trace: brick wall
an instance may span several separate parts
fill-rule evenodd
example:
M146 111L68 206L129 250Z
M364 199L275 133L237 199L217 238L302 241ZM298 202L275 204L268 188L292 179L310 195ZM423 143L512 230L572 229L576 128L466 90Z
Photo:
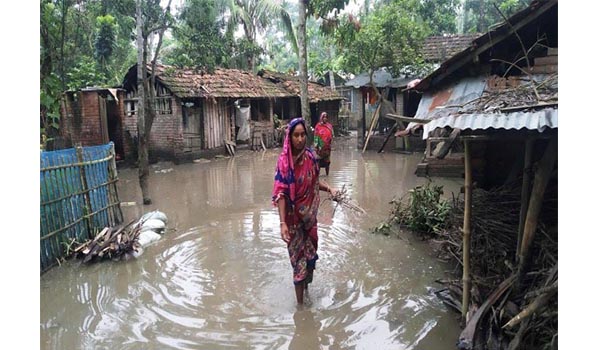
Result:
M102 139L98 98L98 91L79 91L77 92L63 95L64 97L63 112L64 124L66 127L64 131L64 135L69 138L74 145L79 143L84 146L98 145L103 144Z
M171 159L175 158L182 152L183 146L182 115L182 107L179 98L173 97L171 101L172 114L157 114L153 122L149 142L149 158L154 159L160 158L167 159ZM135 156L137 133L137 114L133 114L129 116L124 116L124 138L127 145L127 157L131 158ZM124 104L121 110L124 114Z

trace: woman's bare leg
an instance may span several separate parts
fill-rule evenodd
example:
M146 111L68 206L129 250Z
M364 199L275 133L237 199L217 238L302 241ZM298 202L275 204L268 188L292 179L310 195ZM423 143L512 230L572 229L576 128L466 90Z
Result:
M295 284L295 291L298 305L303 305L303 299L305 284L306 284L305 281L300 282L302 283Z

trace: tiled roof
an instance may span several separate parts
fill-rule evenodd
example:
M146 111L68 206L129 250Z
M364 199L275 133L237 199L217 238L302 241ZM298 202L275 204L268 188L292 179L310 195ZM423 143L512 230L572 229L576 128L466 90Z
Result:
M212 74L207 72L190 68L178 68L170 66L161 65L157 65L157 79L165 85L177 96L181 98L192 97L217 98L217 97L242 98L258 98L289 97L293 95L278 85L249 72L233 69L216 69Z
M300 84L299 77L266 70L259 71L258 75L276 84L295 96L300 96ZM310 81L308 83L308 94L310 102L314 102L336 100L342 100L343 98L337 91L318 83Z
M426 38L422 50L423 57L428 61L442 62L471 45L472 41L480 36L480 34L468 34L464 35L433 36Z

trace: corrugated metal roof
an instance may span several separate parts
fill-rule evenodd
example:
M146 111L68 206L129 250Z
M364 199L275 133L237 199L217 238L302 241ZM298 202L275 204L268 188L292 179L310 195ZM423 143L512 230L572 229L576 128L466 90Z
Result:
M437 128L451 127L463 130L506 129L524 129L543 131L547 128L558 128L558 115L557 106L558 102L557 87L554 80L557 76L551 75L534 75L534 80L539 83L544 81L547 86L546 93L550 95L556 90L556 95L551 95L556 101L555 105L539 108L537 100L528 100L527 89L521 89L518 93L521 99L516 99L511 96L507 100L505 92L515 93L516 89L523 84L529 84L528 79L522 80L518 77L504 79L511 86L499 88L495 87L503 78L493 77L467 77L433 93L428 91L421 98L415 118L432 120L423 126L424 130L423 138L427 140L430 132ZM504 107L531 106L518 111L503 112ZM418 125L417 123L409 123L409 129ZM482 101L486 103L478 103Z
M424 129L423 138L426 139L430 132L437 128L442 128L446 127L457 128L461 130L468 130L503 129L509 130L512 129L518 130L522 129L535 130L542 132L549 128L551 129L558 128L558 108L546 108L538 111L523 111L508 113L467 114L463 114L455 116L447 116L436 119L424 125Z
M373 81L376 87L380 88L385 87L403 87L407 85L415 77L400 77L394 78L386 69L380 69L375 71L373 75ZM369 81L370 81L368 73L361 73L361 74L352 79L345 83L346 86L351 86L357 88L364 86L369 86Z

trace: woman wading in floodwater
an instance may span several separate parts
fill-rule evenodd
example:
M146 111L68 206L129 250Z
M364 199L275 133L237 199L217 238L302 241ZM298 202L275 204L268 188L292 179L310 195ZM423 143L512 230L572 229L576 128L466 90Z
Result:
M272 198L273 204L278 207L280 220L281 236L287 245L290 260L293 270L293 280L298 304L303 304L304 290L312 280L318 254L317 215L320 201L319 192L321 190L332 194L336 192L327 184L319 180L319 165L315 155L311 149L306 147L306 125L302 117L291 120L287 127L282 151L277 161Z

